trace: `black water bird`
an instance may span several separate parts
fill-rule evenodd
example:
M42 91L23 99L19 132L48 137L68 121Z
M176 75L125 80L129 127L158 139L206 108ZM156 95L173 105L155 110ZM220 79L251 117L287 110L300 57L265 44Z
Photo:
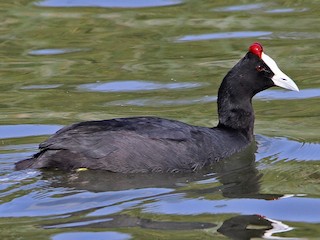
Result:
M195 171L205 166L212 164L246 148L254 139L253 131L254 125L254 113L252 105L252 97L259 92L274 86L277 86L292 90L299 91L297 85L286 75L280 70L274 60L264 53L261 44L255 43L249 47L248 53L225 75L218 92L218 108L219 122L217 126L212 128L193 126L177 121L154 117L143 117L121 118L106 120L81 122L64 127L39 146L40 150L30 158L20 161L16 165L17 170L32 168L56 168L64 170L69 170L81 168L94 169L125 173Z

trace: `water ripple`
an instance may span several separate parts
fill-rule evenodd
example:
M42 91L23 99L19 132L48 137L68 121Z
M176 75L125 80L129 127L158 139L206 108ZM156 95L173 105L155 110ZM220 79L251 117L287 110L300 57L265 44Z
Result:
M15 138L24 137L35 136L39 136L52 134L62 128L62 126L58 125L53 125L33 124L20 124L18 125L0 125L0 130L1 134L0 139Z
M118 106L172 106L198 104L208 103L212 102L216 102L218 96L205 96L197 98L173 99L160 99L156 97L154 98L149 98L126 100L122 100L112 101L105 104L105 105ZM255 98L261 100L265 101L276 100L288 100L301 99L320 98L320 89L303 89L298 92L282 90L268 90L258 93Z
M78 52L82 51L86 51L88 49L71 49L65 48L67 49L44 49L32 50L27 53L30 55L38 56L47 55L56 55L70 53Z
M63 85L61 84L49 84L45 85L34 85L24 86L19 89L25 90L40 89L52 89L57 88Z
M152 188L134 189L119 191L112 191L95 193L85 192L72 192L74 191L63 188L54 188L54 190L46 191L43 193L33 191L26 195L20 196L9 202L4 203L0 205L0 212L1 217L43 216L64 214L87 210L93 210L99 208L106 208L102 211L110 213L120 212L124 210L140 203L140 201L136 199L152 197L174 191L168 188ZM127 203L122 206L113 208L111 207L125 202ZM60 194L58 199L55 194ZM110 206L111 210L107 211ZM43 194L40 197L39 194Z
M256 95L257 98L263 100L287 100L298 99L302 99L319 98L320 96L320 89L315 89L317 88L313 89L303 89L298 92L293 91L279 90L269 90L261 92Z
M229 12L246 11L250 11L264 8L267 5L260 3L256 4L251 4L237 5L222 7L212 9L213 11L220 12Z
M300 12L304 12L308 10L307 8L298 9L292 8L277 8L275 9L268 10L265 12L270 13L289 13Z
M160 214L196 215L205 214L234 214L236 213L249 214L247 215L260 213L258 214L283 221L300 221L316 223L320 222L320 209L317 207L320 203L319 199L299 197L287 197L279 199L276 201L267 201L259 199L235 199L221 200L195 199L184 197L180 195L176 196L172 194L170 198L166 197L152 203L148 203L144 205L143 212L147 213ZM294 209L297 211L275 211L275 209L286 209L290 205L290 209ZM305 217L306 213L309 216L307 220ZM297 212L302 213L304 214L297 214Z
M56 240L63 240L76 239L81 240L90 239L101 240L108 239L117 240L121 240L132 239L131 235L129 234L124 233L107 231L108 232L85 232L81 231L83 232L72 232L60 233L53 236L52 237L51 239Z
M159 99L143 99L123 100L109 102L105 105L122 106L167 106L176 105L174 106L181 105L187 105L201 103L215 102L218 98L214 96L205 96L205 97L190 99L177 99L173 100Z
M99 83L101 82L96 83L86 84L79 85L78 88L79 90L99 92L123 92L146 91L166 89L170 89L173 90L178 89L182 89L195 88L199 87L203 85L202 83L183 82L167 83L158 83L139 80L129 80L127 81L117 81L105 83Z
M98 0L45 0L35 3L36 6L45 7L89 7L112 8L136 8L155 7L168 6L182 4L182 0L134 0L136 1L128 0L120 0L122 1L114 0L102 0L104 1Z
M300 12L304 12L308 10L308 8L284 8L280 7L278 8L274 8L274 4L270 3L272 4L256 3L258 4L250 4L236 5L221 7L216 8L212 9L212 11L219 12L234 12L249 11L253 13L262 11L268 13L287 13ZM253 11L253 10L257 10L258 11Z
M271 35L272 33L273 32L263 31L238 31L236 32L231 32L211 33L205 34L189 35L183 36L174 40L177 42L200 41L207 40L227 39L242 38L254 38Z
M270 39L289 39L296 40L313 39L320 39L320 34L316 32L274 32L270 37ZM268 37L269 39L269 36Z
M283 137L273 138L266 137L261 135L257 135L256 138L259 144L258 151L256 155L257 161L266 158L272 158L274 162L285 159L287 161L295 160L304 161L319 161L320 159L319 153L320 153L320 143L305 143L287 139Z

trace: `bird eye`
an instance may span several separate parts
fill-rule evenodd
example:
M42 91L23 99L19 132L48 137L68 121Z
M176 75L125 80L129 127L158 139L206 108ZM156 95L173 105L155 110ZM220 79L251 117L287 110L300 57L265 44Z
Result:
M260 65L259 64L256 68L257 71L260 72L267 70L264 68L266 67L264 67Z

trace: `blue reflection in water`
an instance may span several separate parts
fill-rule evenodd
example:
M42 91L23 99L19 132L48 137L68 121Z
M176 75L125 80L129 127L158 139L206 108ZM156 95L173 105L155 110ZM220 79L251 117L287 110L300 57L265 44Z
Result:
M88 50L86 49L39 49L37 50L32 50L27 53L30 55L40 56L45 55L56 55L70 53L82 51Z
M265 12L270 13L287 13L300 12L304 12L309 10L306 8L299 9L289 8L278 8L276 9L268 10Z
M229 12L250 11L250 13L261 13L261 11L263 11L267 13L286 13L299 12L303 12L308 10L310 9L304 8L278 8L273 8L275 4L273 3L269 4L263 3L258 3L256 4L251 4L235 5L223 7L220 7L212 9L212 11L219 12Z
M41 89L52 89L57 88L63 85L64 84L47 84L43 85L32 85L20 87L20 89L25 90Z
M55 240L69 240L71 239L84 240L92 239L97 240L104 240L108 239L117 240L122 240L131 239L131 235L123 233L115 232L72 232L68 233L60 233L55 235L50 239Z
M152 98L146 99L142 99L124 100L114 101L106 103L105 105L122 106L170 106L187 105L201 103L215 102L218 98L214 96L205 96L205 97L190 99L185 99L169 100L154 98L153 100Z
M20 124L18 125L0 125L0 139L15 138L33 136L37 136L48 135L53 133L57 131L64 126L57 125L53 125L35 124Z
M183 2L180 0L44 0L36 3L35 4L36 6L47 7L90 7L113 8L136 8L153 7L157 7L175 5L181 4Z
M261 92L256 95L256 98L264 100L284 100L299 99L303 99L316 98L320 97L320 89L314 88L316 89L303 89L298 92L294 91L280 90L268 90Z
M256 135L256 139L258 142L259 148L258 146L258 151L256 154L256 160L258 161L264 158L271 157L273 161L280 161L284 160L288 161L292 160L299 161L320 161L320 143L308 143L300 142L288 139L283 137L273 138L266 137L261 135Z
M170 90L177 89L196 88L204 85L201 83L184 82L166 83L161 83L151 82L139 80L129 80L127 81L118 81L103 83L99 83L83 84L78 86L79 91L80 90L88 91L107 92L124 92L141 91L145 91L165 89L172 89Z
M238 32L231 32L213 33L205 34L191 35L187 35L176 39L176 42L196 41L208 40L219 39L223 39L242 38L247 38L260 37L270 35L272 34L272 32L260 31L240 31Z
M250 11L260 9L260 10L266 6L265 4L259 3L257 4L252 4L236 5L224 7L221 7L212 9L213 11L222 12L229 12L246 11Z
M50 191L46 190L41 190L37 192L32 192L26 195L19 197L15 197L12 201L4 203L0 205L0 216L3 217L43 216L56 215L81 211L96 208L100 208L104 207L108 209L97 211L99 212L93 212L91 216L95 216L103 214L109 214L124 210L125 209L130 208L142 202L142 200L134 200L138 198L146 198L161 194L172 192L172 189L160 188L152 188L134 189L119 191L112 191L96 193L90 192L81 192L60 188L55 188ZM56 198L56 194L62 195L67 194L67 196ZM109 209L113 204L117 204L114 208ZM118 205L122 202L127 202L122 205ZM43 185L41 188L45 189ZM42 183L42 185L47 183Z
M316 223L320 222L320 199L297 197L283 198L278 200L270 201L255 199L240 199L218 200L196 199L183 198L181 195L171 195L171 198L166 197L158 200L157 202L146 204L144 206L143 212L151 213L164 214L192 215L207 214L247 214L245 215L254 214L258 214L283 221L304 222Z
M112 101L105 104L107 105L126 106L164 106L168 105L172 106L196 104L201 104L205 103L216 102L217 98L216 96L210 96L206 96L197 98L172 99L161 99L157 97L153 98L148 98L140 99L136 98L131 100L122 100ZM269 100L288 100L301 99L320 98L320 89L303 89L298 92L282 90L268 90L258 93L255 97L255 99L271 101ZM192 85L185 85L185 87L192 87Z

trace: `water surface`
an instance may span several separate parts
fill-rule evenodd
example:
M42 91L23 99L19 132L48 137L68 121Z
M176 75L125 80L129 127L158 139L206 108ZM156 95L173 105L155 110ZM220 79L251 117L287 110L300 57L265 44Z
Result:
M317 1L300 2L280 1L263 2L215 1L182 1L166 0L144 1L110 1L18 0L14 1L1 1L1 60L0 173L0 213L1 239L219 239L318 239L320 235L320 114L319 100L320 94L319 40L319 10ZM257 142L245 151L213 166L195 173L125 175L94 171L76 171L72 172L27 170L15 172L14 163L35 153L39 143L65 125L80 121L144 115L149 115L179 120L191 124L211 127L217 124L216 101L219 84L226 73L246 52L249 45L258 40L264 45L266 53L274 58L282 70L292 78L300 88L300 92L292 92L277 88L270 89L257 95L253 102L256 115L255 133Z

